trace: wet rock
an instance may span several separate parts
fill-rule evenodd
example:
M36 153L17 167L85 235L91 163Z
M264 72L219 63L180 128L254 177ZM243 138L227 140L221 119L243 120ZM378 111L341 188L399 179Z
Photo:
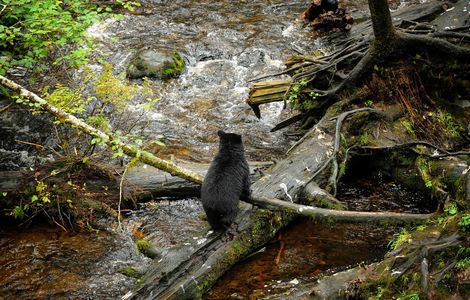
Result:
M438 17L432 21L432 24L436 26L438 30L450 29L455 28L461 27L470 24L470 1L460 0L455 3L452 7L448 9Z
M185 66L185 62L179 53L169 50L165 50L145 49L138 52L129 65L127 71L128 78L156 77L160 79L166 79L179 76L184 70Z
M23 169L31 168L39 164L42 164L48 161L52 161L52 157L46 158L36 156L32 156L26 151L11 151L3 149L0 149L0 170L5 171L9 171Z
M42 150L55 144L55 135L52 134L52 125L47 116L41 115L32 115L20 105L14 104L6 100L0 99L0 107L6 108L2 113L0 119L0 170L7 171L29 168L52 159L50 156L46 157L40 157L45 154Z
M313 0L311 3L303 13L301 18L311 26L317 31L329 31L340 30L347 31L352 28L353 20L352 16L346 13L346 8L338 8L338 3L334 0Z

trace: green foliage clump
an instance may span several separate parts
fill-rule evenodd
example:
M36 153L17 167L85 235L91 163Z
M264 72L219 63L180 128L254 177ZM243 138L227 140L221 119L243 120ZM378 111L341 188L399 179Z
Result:
M70 206L72 205L72 200L68 196L70 195L64 190L76 190L82 188L72 183L72 181L67 182L67 188L60 187L56 184L51 185L41 180L36 180L36 183L32 191L26 191L19 204L14 207L9 214L15 218L21 220L28 216L33 216L33 217L46 208L52 205L61 199ZM51 173L51 177L57 174Z
M53 88L47 87L43 89L42 97L49 103L68 113L84 119L88 124L112 136L113 141L117 144L121 142L132 143L139 146L144 142L141 137L129 134L132 129L138 129L135 118L141 118L137 112L127 113L126 108L134 99L144 99L141 105L142 111L152 110L157 100L154 96L149 82L145 80L142 86L128 81L123 74L113 75L111 64L105 63L100 74L96 75L85 69L88 73L82 85L75 89L58 84ZM98 145L104 144L100 137L87 137L79 136L64 126L58 126L59 139L62 143L60 147L66 155L70 154L68 150L73 147L74 153L78 153L75 149L83 149L83 141L90 149L84 151L90 156ZM92 93L86 97L83 96L86 85L92 85ZM122 149L115 148L116 158L122 155ZM155 142L161 144L162 136L158 136ZM60 124L60 120L55 123Z
M73 67L84 65L87 61L87 53L93 42L86 35L86 28L98 20L100 15L110 15L112 7L103 6L94 1L74 0L43 0L39 1L25 0L2 0L0 4L0 54L0 75L5 75L9 67L20 66L40 72L44 67L45 58L55 58L54 64L65 62ZM123 0L118 0L117 4L127 9L140 5L136 2ZM72 51L67 51L67 44L77 44L81 46L85 45L85 48L76 47Z
M83 113L86 106L93 99L90 97L84 99L82 96L83 88L77 89L71 89L61 84L57 84L51 93L49 87L43 88L42 93L43 98L49 103L57 107L63 111L72 114L78 114Z
M389 244L388 244L391 249L394 250L398 248L403 244L411 242L411 233L405 228L404 227L401 231L395 234L394 233L394 238L391 242L390 240Z
M127 267L122 268L117 271L117 272L122 274L128 277L134 278L137 279L141 277L141 275L136 269L131 266L127 266Z
M465 231L463 232L468 232L470 229L470 214L464 214L461 218L458 224L461 230Z
M304 78L299 81L295 82L291 87L288 94L288 99L291 105L294 109L307 110L313 109L316 105L316 98L320 95L315 92L309 92L310 99L302 99L301 94L302 90L307 86L308 80Z
M120 79L119 77L114 75L112 71L112 64L106 63L102 72L93 82L94 90L96 97L100 100L102 107L100 110L102 113L107 105L112 105L120 111L124 109L125 105L128 101L132 100L135 94L137 93L138 87L136 84L132 84L125 80L122 74Z
M451 136L455 138L459 137L459 132L463 131L462 130L462 127L458 124L450 113L442 109L438 109L437 111L436 118L446 134Z

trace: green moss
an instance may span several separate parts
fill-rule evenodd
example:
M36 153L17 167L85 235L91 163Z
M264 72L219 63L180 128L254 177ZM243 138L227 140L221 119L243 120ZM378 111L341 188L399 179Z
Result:
M198 219L205 221L207 221L207 215L204 213L199 214L197 215Z
M412 138L416 138L416 134L415 132L413 123L410 120L406 119L402 118L404 119L401 119L400 124L404 127L406 131Z
M404 228L398 233L394 234L394 238L393 240L389 242L389 245L392 250L394 250L398 248L404 244L407 243L411 242L412 240L410 232L405 228Z
M426 187L430 189L434 188L433 187L433 179L430 174L430 166L428 160L422 156L421 156L417 158L415 162L418 169Z
M235 240L237 241L234 241L232 247L234 251L238 254L242 254L244 248L239 240Z
M117 272L122 274L128 277L139 279L141 276L142 275L133 268L134 267L128 266L123 268L122 268L117 271Z
M364 146L369 145L371 142L371 137L367 132L363 132L358 138L359 145Z
M185 63L184 60L178 52L174 52L173 58L172 62L166 62L164 65L163 74L164 78L173 78L183 73L185 67Z
M137 248L140 253L144 254L148 252L150 248L151 247L149 242L145 240L139 239L140 240L136 240L136 244Z
M445 134L450 135L450 136L455 138L459 137L459 132L463 131L460 125L453 117L450 113L442 109L438 109L436 115L438 122L441 126L442 127Z

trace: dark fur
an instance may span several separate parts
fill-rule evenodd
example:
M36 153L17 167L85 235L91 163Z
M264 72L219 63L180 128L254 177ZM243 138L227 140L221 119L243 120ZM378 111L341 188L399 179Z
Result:
M325 11L333 11L333 12L337 10L338 8L338 1L336 0L322 0L321 5Z
M219 151L213 160L201 188L201 200L209 223L214 230L219 231L223 231L229 228L234 221L238 213L239 198L243 200L250 197L250 188L249 169L248 164L245 158L243 143L240 135L224 132L219 129L218 134L220 139L219 146Z

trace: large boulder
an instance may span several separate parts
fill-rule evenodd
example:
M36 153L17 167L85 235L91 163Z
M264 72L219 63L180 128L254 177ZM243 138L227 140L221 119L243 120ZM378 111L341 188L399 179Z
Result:
M139 51L131 61L127 70L127 76L130 78L155 77L162 79L166 79L176 77L184 71L185 66L185 62L179 53L169 50L163 50L146 49Z

